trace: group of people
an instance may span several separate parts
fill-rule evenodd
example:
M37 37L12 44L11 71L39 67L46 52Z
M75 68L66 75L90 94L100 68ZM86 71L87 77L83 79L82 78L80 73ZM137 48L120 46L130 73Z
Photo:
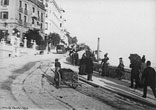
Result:
M93 63L93 59L92 55L90 51L86 51L82 56L82 57L79 62L79 74L83 75L87 74L87 80L92 81L93 70L94 64Z
M74 49L69 52L70 59L72 64L77 66L78 64L79 59L79 55L78 55L77 51L75 51Z
M156 90L155 92L156 84L156 74L155 69L151 67L151 62L149 61L146 62L145 55L143 55L143 56L140 63L136 63L135 61L130 59L131 77L131 83L130 87L133 88L133 86L136 90L139 87L143 88L143 95L142 97L146 98L147 94L147 87L150 86L152 90L155 97L156 97ZM93 59L89 53L90 52L86 52L82 57L80 60L79 64L80 66L79 70L80 74L87 74L87 80L92 80L93 69L94 65L93 63ZM106 76L110 73L109 72L108 64L109 66L108 59L109 61L108 54L107 52L104 56L104 57L101 62L101 66L102 72L101 76ZM125 73L124 69L124 65L122 57L120 57L119 60L119 64L116 69L116 71L117 75L116 75L119 80L121 80ZM135 88L134 85L134 80L135 82Z
M89 51L86 51L82 56L82 57L79 62L79 74L84 75L88 75L87 79L90 80L92 80L92 76L94 67L94 62L93 64L94 59L94 55L91 55L93 54ZM107 52L104 56L104 58L102 59L100 68L102 69L102 73L101 76L109 76L109 69L108 64L109 66L108 59L109 61L108 54ZM116 70L118 79L122 80L121 79L122 75L123 77L124 71L124 65L122 59L123 58L119 58L119 64Z
M109 57L108 59L108 54L107 52L104 56L104 57L101 62L101 66L102 72L101 76L109 76L109 67L108 69L109 62L108 64ZM116 73L117 73L116 77L120 80L122 79L122 76L124 76L124 64L121 56L119 59L119 64L116 69Z
M133 86L136 90L139 87L143 87L143 95L142 97L146 98L147 94L147 88L149 85L152 90L155 97L156 99L156 90L155 92L156 84L156 74L155 69L151 67L151 61L147 61L146 63L145 55L143 55L143 57L141 59L141 63L137 63L134 61L130 60L131 62L130 61L131 75L131 83L130 87L133 88ZM134 85L134 79L135 81L135 88Z

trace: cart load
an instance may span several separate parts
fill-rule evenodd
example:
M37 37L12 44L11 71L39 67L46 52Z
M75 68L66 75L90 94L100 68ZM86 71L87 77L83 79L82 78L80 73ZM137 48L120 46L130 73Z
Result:
M74 88L76 88L78 85L78 79L79 81L78 73L73 71L74 70L63 68L61 69L57 72L55 72L55 78L54 79L56 83L56 87L57 85L58 89L61 84L62 81L63 83L68 85Z
M61 68L63 69L59 69L61 70L59 71L62 79L66 81L72 79L73 75L75 74L73 70L64 68Z

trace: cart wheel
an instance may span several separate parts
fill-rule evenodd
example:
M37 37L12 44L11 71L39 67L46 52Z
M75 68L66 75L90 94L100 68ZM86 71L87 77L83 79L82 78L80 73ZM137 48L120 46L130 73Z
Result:
M72 81L72 86L75 90L78 86L78 74L76 72L73 76Z
M59 72L55 72L54 80L56 84L56 87L59 88L60 86L61 79L60 74Z

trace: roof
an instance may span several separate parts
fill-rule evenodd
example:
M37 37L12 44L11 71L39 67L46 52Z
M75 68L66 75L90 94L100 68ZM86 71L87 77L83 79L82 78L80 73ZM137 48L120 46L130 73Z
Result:
M27 0L33 3L39 7L40 8L44 10L45 10L44 4L38 0Z

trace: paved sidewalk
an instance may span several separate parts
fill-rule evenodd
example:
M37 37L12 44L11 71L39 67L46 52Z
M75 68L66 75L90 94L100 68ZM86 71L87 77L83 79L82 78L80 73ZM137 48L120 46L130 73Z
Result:
M135 89L129 88L129 84L130 85L128 81L124 80L119 80L112 78L106 77L102 77L95 73L95 74L92 79L94 80L92 81L88 81L87 79L87 75L79 75L80 79L81 80L96 87L100 87L116 93L125 97L132 99L136 101L138 101L144 104L148 104L147 105L156 107L156 99L153 95L152 91L149 88L148 91L147 98L142 98L142 93L143 95L142 89ZM70 63L65 60L67 59L63 59L62 61L61 59L62 65L62 67L69 68L77 72L78 72L78 66L74 66L70 64Z

